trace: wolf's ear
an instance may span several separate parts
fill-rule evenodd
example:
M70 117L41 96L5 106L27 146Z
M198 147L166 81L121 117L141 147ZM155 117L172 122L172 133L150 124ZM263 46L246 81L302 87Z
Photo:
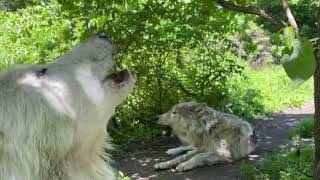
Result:
M42 83L42 79L37 78L41 76L37 76L39 75L35 73L36 74L30 73L25 73L22 77L17 80L17 83L21 85L25 85L37 88L40 88Z
M200 114L204 113L207 107L207 104L205 103L198 103L195 107L194 111L199 114Z

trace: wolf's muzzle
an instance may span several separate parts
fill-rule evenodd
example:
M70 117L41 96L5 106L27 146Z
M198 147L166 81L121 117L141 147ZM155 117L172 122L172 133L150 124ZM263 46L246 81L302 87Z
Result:
M117 73L112 74L108 77L111 79L116 83L120 83L128 80L130 76L130 74L126 68L125 70L123 70Z
M99 32L98 31L97 36L102 39L107 39L108 41L108 37L106 33L104 32Z

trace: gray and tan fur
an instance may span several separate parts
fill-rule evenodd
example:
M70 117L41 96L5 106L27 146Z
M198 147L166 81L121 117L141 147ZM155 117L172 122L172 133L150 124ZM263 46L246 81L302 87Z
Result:
M179 147L167 150L167 154L171 155L184 154L166 162L159 163L154 166L156 170L161 170L176 167L176 171L186 171L201 166L233 161L246 156L255 150L255 137L253 129L249 123L234 115L225 113L219 112L209 107L202 103L192 102L180 103L172 107L170 111L159 116L158 123L162 125L171 126L173 134L177 136L183 145Z
M0 76L0 180L115 180L116 178L105 150L111 148L106 130L107 121L114 113L115 108L133 90L133 80L128 71L114 72L114 46L101 34L81 44L52 63L47 65L26 65L8 70Z

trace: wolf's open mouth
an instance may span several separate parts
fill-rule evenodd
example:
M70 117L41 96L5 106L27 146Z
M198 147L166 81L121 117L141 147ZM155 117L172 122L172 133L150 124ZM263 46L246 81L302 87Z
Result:
M112 79L114 82L119 84L120 83L128 80L130 76L130 75L127 69L126 69L124 70L123 70L119 72L108 75L104 80L105 81L109 79Z

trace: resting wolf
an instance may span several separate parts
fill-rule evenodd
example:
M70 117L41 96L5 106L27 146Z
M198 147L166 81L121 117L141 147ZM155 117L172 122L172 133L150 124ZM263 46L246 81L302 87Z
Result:
M170 149L166 153L170 155L175 155L187 152L187 153L172 160L159 163L154 166L156 170L160 170L175 167L177 171L184 171L193 169L193 168L205 165L212 165L217 163L228 162L239 159L246 156L255 149L255 137L253 129L249 123L234 115L218 112L202 103L192 102L180 103L172 107L172 109L168 112L159 116L158 123L162 125L171 126L173 134L177 136L181 142L186 146Z
M109 139L105 130L107 121L114 112L115 108L131 91L133 87L133 79L126 69L118 73L113 71L115 62L113 58L114 48L106 38L104 34L100 34L81 44L52 63L47 65L28 65L11 69L0 76L0 180L116 180L115 174L109 164L109 160L105 152L105 148L111 148L107 140Z

